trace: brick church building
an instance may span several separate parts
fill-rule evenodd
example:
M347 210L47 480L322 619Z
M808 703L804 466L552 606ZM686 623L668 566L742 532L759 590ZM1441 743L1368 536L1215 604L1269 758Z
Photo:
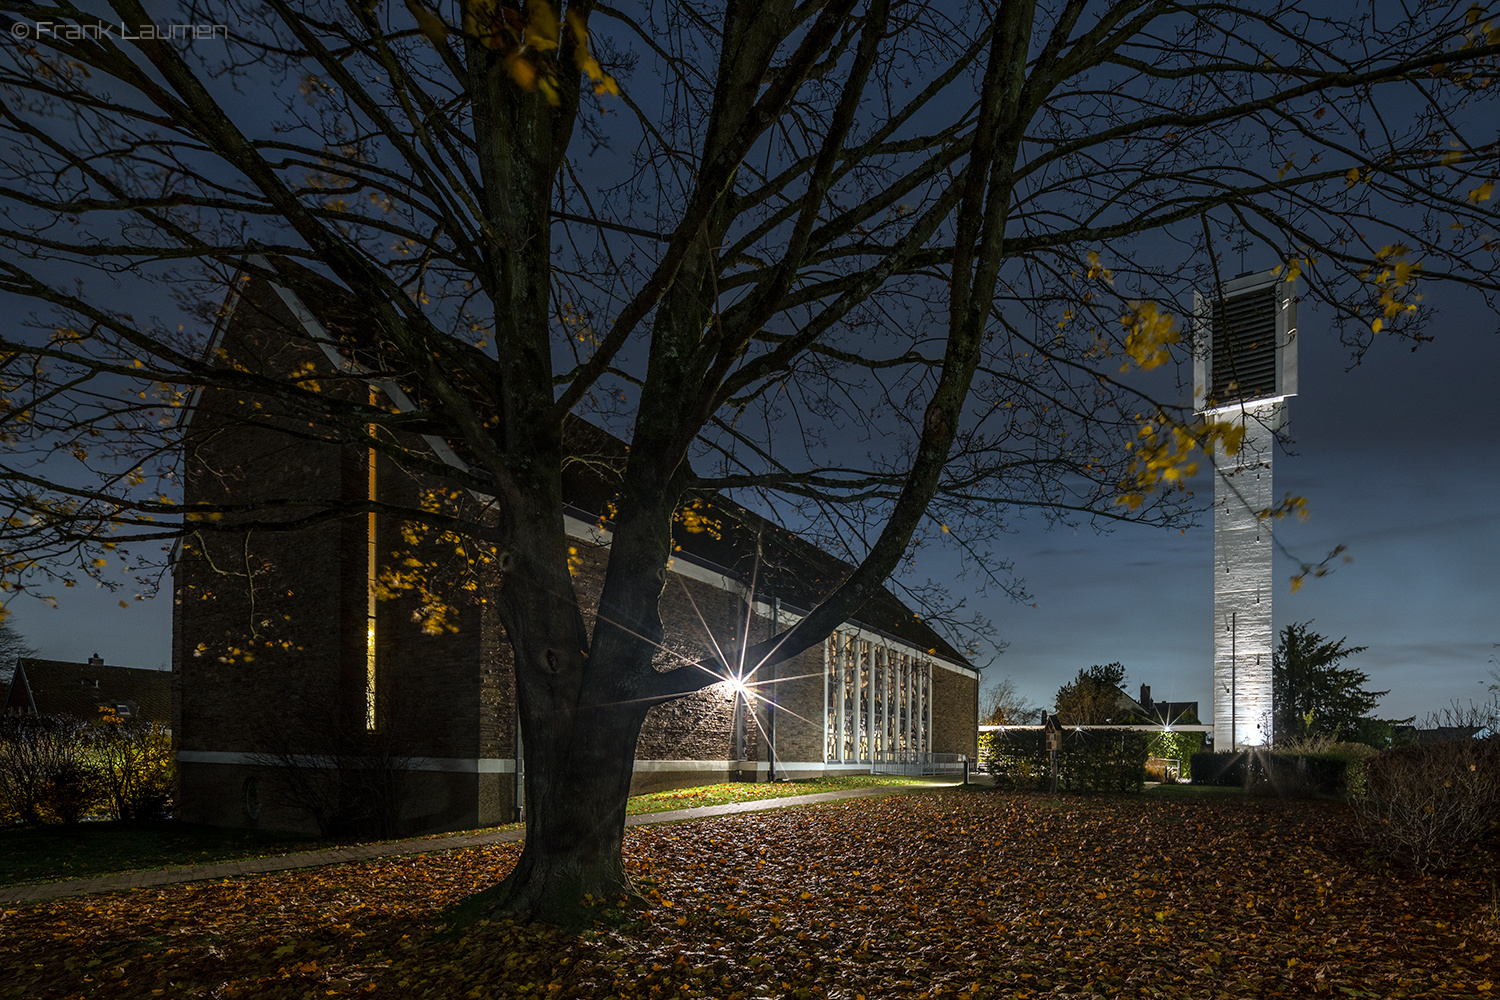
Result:
M273 415L252 388L204 391L191 401L182 423L185 503L268 503L265 514L240 516L246 530L204 532L181 545L174 564L173 713L179 772L178 817L190 822L283 829L338 829L325 813L370 808L349 802L354 785L383 803L379 830L407 834L511 822L523 806L524 744L519 746L509 645L481 586L441 586L446 544L375 515L312 517L295 530L271 530L268 521L294 519L339 496L397 497L408 503L426 494L420 477L366 450L330 444ZM815 776L927 755L976 753L978 675L965 657L885 590L825 643L758 675L753 706L724 683L652 709L639 738L633 792L732 780ZM664 656L703 657L736 641L763 639L815 605L850 568L825 552L720 496L695 509L694 530L682 524L662 603ZM344 289L298 271L300 296L284 286L242 275L220 317L208 351L250 372L326 378L330 392L370 392L396 410L411 407L399 386L361 376L359 303ZM578 462L565 479L567 529L575 540L575 583L585 604L599 592L610 549L609 484ZM582 445L605 455L624 446L604 432L577 422ZM392 586L413 552L431 569L423 580ZM429 437L419 444L436 462L462 462L447 442ZM446 502L477 504L480 500L449 493Z

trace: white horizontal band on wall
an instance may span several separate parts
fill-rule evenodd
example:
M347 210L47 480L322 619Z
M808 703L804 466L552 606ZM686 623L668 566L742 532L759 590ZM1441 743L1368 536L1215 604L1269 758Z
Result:
M515 773L515 760L507 758L484 758L478 759L413 757L401 770L468 773ZM277 766L277 762L270 759L270 755L225 751L178 751L176 758L179 763L194 763L262 766ZM300 766L320 766L321 757L314 755L291 755L288 762Z
M515 772L515 760L507 758L464 759L460 758L415 758L403 769L418 771L491 774L509 774ZM694 760L636 760L633 767L636 772L676 772L748 770L754 767L765 769L766 761ZM195 763L252 766L267 766L266 757L246 753L222 751L179 751L176 756L179 763ZM820 762L785 761L777 760L777 769L859 770L856 765L845 766ZM299 766L318 766L318 758L313 755L296 755L291 760Z

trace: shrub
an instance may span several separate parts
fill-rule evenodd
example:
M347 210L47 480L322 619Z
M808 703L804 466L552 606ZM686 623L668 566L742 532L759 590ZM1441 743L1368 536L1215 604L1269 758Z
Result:
M1367 763L1380 752L1375 747L1363 742L1340 742L1332 735L1313 735L1280 742L1273 748L1278 755L1299 756L1342 761L1344 765L1343 785L1350 798L1356 800L1364 795L1364 778Z
M1144 783L1150 733L1121 730L1078 730L1064 731L1059 758L1059 787L1068 790L1106 791L1138 791ZM1051 763L1044 732L1039 730L1014 730L983 734L979 759L995 777L997 787L1036 789L1050 786Z
M97 796L98 790L97 773L80 758L77 741L69 741L67 756L59 761L48 777L40 804L42 816L71 826L79 822Z
M1253 793L1292 798L1341 792L1345 785L1346 764L1343 759L1330 754L1290 754L1259 750L1248 750L1236 752L1195 754L1192 759L1193 783L1226 787L1241 787Z
M994 778L996 786L1024 790L1040 789L1049 785L1050 759L1046 750L1045 733L1038 730L1008 730L980 734L980 761Z
M111 713L94 725L68 717L0 716L0 822L36 825L53 822L73 824L89 814L124 820L161 818L170 802L174 763L168 729L159 725L138 721L125 722Z
M1407 747L1381 753L1370 761L1365 771L1365 794L1358 806L1366 828L1376 846L1423 871L1446 864L1493 833L1500 819L1500 736L1480 740L1455 741Z
M82 815L92 788L91 776L82 757L79 737L83 729L83 723L73 719L58 717L0 716L0 798L5 799L7 810L29 825L38 825L54 819L72 823Z
M170 804L174 773L174 761L169 730L161 725L140 720L124 720L110 713L90 730L90 760L96 770L100 804L107 815L120 821L161 819Z
M1144 783L1149 739L1152 734L1126 730L1077 730L1063 733L1063 748L1065 787L1072 789L1100 791L1139 791Z
M1152 735L1148 743L1149 756L1148 771L1153 774L1153 780L1166 780L1165 760L1178 760L1181 764L1179 778L1186 779L1191 778L1191 759L1202 750L1205 734L1196 732L1163 732ZM1152 767L1152 761L1161 761L1159 765Z
M389 721L378 730L366 731L363 715L351 719L334 699L310 700L301 719L268 709L254 722L252 751L245 756L270 778L270 795L281 807L306 815L324 840L366 835L384 838L396 835L410 802L405 778L414 761L413 739L394 694L386 692L376 710L379 717Z

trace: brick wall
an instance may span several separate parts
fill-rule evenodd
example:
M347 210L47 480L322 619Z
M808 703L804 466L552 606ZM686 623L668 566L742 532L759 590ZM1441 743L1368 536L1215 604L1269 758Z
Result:
M364 731L367 595L367 521L357 514L293 532L255 531L247 554L244 532L207 532L185 546L175 568L173 723L180 752L229 754L263 750L270 736L309 753L326 752L330 730ZM423 597L411 591L377 605L376 627L381 726L416 762L404 824L411 832L502 822L512 817L514 776L495 769L515 756L514 684L510 652L494 606L481 600L494 572L473 592L451 587L439 595L454 607L456 630L430 635L422 630ZM301 499L311 502L364 494L368 484L365 449L312 442L267 399L221 391L202 394L187 432L187 501ZM761 732L771 722L764 704L738 723L735 699L722 684L649 711L638 745L634 791L764 775L768 750ZM275 795L273 772L247 765L183 760L179 814L186 821L292 829L308 826ZM775 698L776 752L783 776L822 773L825 653L821 643L760 676L759 692ZM743 605L738 595L704 580L669 573L662 603L663 648L656 657L659 670L708 657L743 628ZM252 282L231 322L222 348L250 371L288 371L312 363L327 370L321 351L283 335L296 319L265 287ZM938 667L933 673L934 750L973 754L975 740L974 681ZM376 526L377 560L398 567L409 554L428 562L457 559L453 545L430 537L412 549L398 524L380 518ZM578 540L574 544L575 585L586 609L596 605L609 555L607 548ZM377 462L379 495L401 502L414 501L424 485L384 455ZM254 776L259 790L257 816L246 810L245 781ZM363 382L328 385L331 394L365 392ZM755 617L750 625L755 640L768 635L769 621ZM742 726L744 767L737 766L736 727ZM247 426L248 413L268 426Z
M258 531L246 533L205 531L184 545L174 568L174 730L180 751L243 754L284 749L325 754L339 744L340 734L363 734L366 708L367 519L356 515L293 532ZM474 593L451 588L440 595L454 606L458 631L427 635L413 616L424 602L413 592L376 604L379 726L403 756L470 761L471 772L413 771L409 828L434 829L474 822L479 814L510 819L510 776L472 774L475 758L513 756L514 720L511 680L497 653L498 624L492 608L479 603ZM364 495L368 485L365 450L309 441L277 413L275 403L246 393L203 392L188 428L185 497L187 503L291 498L312 501ZM182 763L179 816L190 821L306 828L307 822L278 803L272 772L188 759ZM328 368L321 352L284 336L295 317L257 284L248 289L222 341L227 357L252 371L293 370L308 362ZM405 543L399 523L378 519L376 536L379 565L398 565L409 554L428 562L453 557L453 547L432 537L413 548ZM377 460L379 495L403 502L413 501L421 486L394 461ZM263 814L257 819L246 814L243 784L252 773L261 775ZM270 426L250 426L247 416Z
M934 752L967 754L973 761L977 756L978 723L975 698L978 685L978 679L959 674L935 664L932 673L932 721L931 748Z

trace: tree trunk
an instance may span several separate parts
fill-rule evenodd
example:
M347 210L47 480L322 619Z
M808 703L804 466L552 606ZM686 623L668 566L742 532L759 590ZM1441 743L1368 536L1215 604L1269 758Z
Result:
M625 896L633 903L642 902L624 869L622 849L627 804L637 742L645 712L634 704L602 706L581 713L561 759L548 763L526 759L526 833L522 855L514 869L501 883L464 901L459 919L495 916L541 920L567 927L586 927L596 913L589 904L608 901L617 904Z

